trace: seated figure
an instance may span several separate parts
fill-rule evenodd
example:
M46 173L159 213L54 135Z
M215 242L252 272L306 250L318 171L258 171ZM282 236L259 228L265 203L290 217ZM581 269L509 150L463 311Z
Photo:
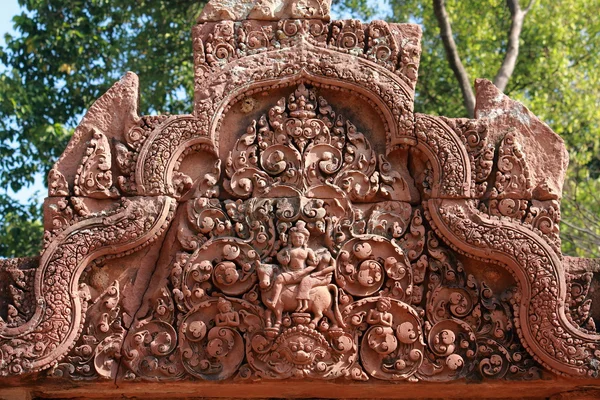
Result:
M296 310L298 312L305 312L309 305L310 295L310 291L313 287L326 285L330 283L335 268L331 254L326 250L324 250L323 254L320 254L319 260L316 271L302 278L298 286L296 299L297 297L299 304Z
M289 243L277 253L277 259L280 265L281 271L274 281L272 292L272 296L269 300L267 305L275 307L280 297L282 289L289 286L296 285L296 298L299 302L295 312L305 312L309 306L310 294L309 296L310 289L316 286L327 285L331 280L331 275L334 269L331 255L327 252L319 260L316 253L310 248L307 245L310 234L304 221L298 221L294 227L290 229Z

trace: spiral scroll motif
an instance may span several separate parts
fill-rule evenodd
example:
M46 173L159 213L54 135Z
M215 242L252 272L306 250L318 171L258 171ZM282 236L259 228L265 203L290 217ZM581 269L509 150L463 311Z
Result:
M11 375L42 370L49 367L69 351L80 332L89 297L87 288L79 283L79 277L84 268L93 260L108 255L124 255L150 244L162 233L169 223L175 204L172 199L165 197L145 198L140 197L123 200L120 208L110 215L87 219L66 229L45 249L35 278L37 305L33 318L23 325L13 328L4 327L0 333L2 337L0 348L1 356L0 371L1 375Z

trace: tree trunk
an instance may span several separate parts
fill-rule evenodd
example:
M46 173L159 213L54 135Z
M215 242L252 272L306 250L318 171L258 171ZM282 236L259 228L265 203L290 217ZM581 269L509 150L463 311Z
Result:
M527 7L525 9L521 9L517 0L507 0L507 5L511 13L511 26L508 37L508 44L505 56L503 62L496 75L493 82L501 91L505 91L508 82L514 71L518 57L519 51L519 40L522 30L524 19L533 4L533 0L531 0Z
M456 44L454 40L450 20L445 7L445 0L433 0L433 7L440 31L441 38L443 43L449 64L457 80L462 93L464 105L470 118L474 118L475 102L475 96L471 82L467 72L460 58ZM507 5L511 14L511 25L508 36L508 43L504 59L495 77L493 82L501 91L505 91L507 85L514 71L518 57L519 51L519 41L525 17L535 1L531 0L525 9L521 9L518 0L507 0Z
M459 84L463 97L463 101L469 117L474 118L475 100L475 95L467 72L462 63L455 43L449 18L445 6L445 0L433 0L433 4L434 10L440 29L441 38L444 46L449 64Z

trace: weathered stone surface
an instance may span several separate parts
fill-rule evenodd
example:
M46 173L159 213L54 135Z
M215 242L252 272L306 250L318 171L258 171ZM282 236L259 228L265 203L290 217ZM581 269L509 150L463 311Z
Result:
M488 126L488 133L491 142L496 143L503 139L508 133L513 132L515 143L519 146L519 151L526 159L529 181L526 195L541 201L560 199L564 179L569 158L562 138L555 133L543 122L533 114L523 105L509 98L497 89L490 81L479 79L476 83L477 98L476 109L476 118L483 119ZM525 193L518 195L523 198Z
M331 0L295 0L291 1L279 0L211 0L203 9L198 19L198 22L218 21L227 20L244 20L248 19L263 20L281 20L290 18L294 19L299 18L317 18L325 20L330 20L330 12Z
M257 18L249 3L210 3L193 32L196 92L192 115L138 116L136 76L129 73L93 105L49 176L49 196L44 204L45 249L35 268L18 260L5 261L0 268L4 283L0 288L0 376L15 386L52 377L73 381L113 381L140 395L138 382L157 381L188 388L189 381L225 380L231 391L214 395L241 396L240 385L253 382L256 396L275 396L261 385L290 382L289 390L310 395L297 382L332 381L349 396L392 397L397 389L378 389L393 381L447 382L484 381L490 394L497 380L536 380L558 374L590 379L597 377L600 355L600 336L597 331L598 262L563 257L559 248L560 197L567 159L563 141L520 104L499 93L488 81L478 81L477 119L454 119L413 113L413 102L420 52L420 31L417 25L354 21L327 21L326 14L294 16L286 13L300 1L271 6L272 17ZM546 397L578 387L557 383L556 391L537 391Z
M123 135L138 123L139 118L137 114L139 93L138 88L138 78L135 74L130 72L125 76L91 106L76 129L67 147L48 176L49 197L74 195L81 196L87 196L92 193L91 197L102 198L118 196L111 177L112 173L118 174L114 170L109 140L115 140L124 141Z
M35 299L33 291L33 277L39 262L39 257L33 257L29 258L23 258L0 260L0 316L7 326L18 326L31 318L31 311L34 305Z

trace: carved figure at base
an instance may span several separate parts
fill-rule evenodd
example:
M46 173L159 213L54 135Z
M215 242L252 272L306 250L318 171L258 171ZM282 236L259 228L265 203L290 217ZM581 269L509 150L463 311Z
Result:
M388 354L394 351L397 346L397 341L392 327L393 323L393 316L389 311L391 308L391 303L389 299L381 297L377 302L376 309L370 309L367 318L367 323L374 326L369 331L367 335L369 345L372 349L381 354Z
M370 309L367 318L367 323L374 325L381 325L385 327L392 327L393 319L392 315L389 311L391 307L390 300L386 298L382 298L377 301L376 309Z
M231 302L223 298L219 298L217 305L218 313L215 317L215 323L217 327L238 327L240 323L239 314L234 310Z

